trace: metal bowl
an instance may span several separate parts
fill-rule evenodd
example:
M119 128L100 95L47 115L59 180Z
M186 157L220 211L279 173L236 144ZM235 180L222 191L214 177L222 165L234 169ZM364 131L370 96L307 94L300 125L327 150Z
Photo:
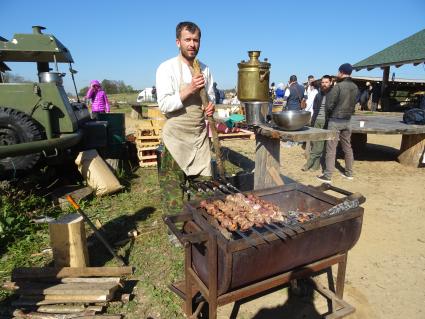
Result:
M292 131L299 130L310 122L311 114L310 112L302 110L297 111L284 111L280 112L272 113L272 119L276 125L284 130Z

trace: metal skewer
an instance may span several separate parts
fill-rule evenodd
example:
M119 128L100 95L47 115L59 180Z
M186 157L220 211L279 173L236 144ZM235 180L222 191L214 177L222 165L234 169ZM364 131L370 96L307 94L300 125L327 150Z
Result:
M279 229L275 229L271 227L270 228L268 224L264 224L263 227L265 228L276 235L277 236L283 240L286 240L289 236L287 235Z
M238 230L234 231L240 236L246 240L251 246L257 249L258 249L257 247L257 243L252 239L246 235L242 232Z
M262 234L254 227L254 226L249 229L251 230L258 236L263 240L269 244L270 244L270 241Z

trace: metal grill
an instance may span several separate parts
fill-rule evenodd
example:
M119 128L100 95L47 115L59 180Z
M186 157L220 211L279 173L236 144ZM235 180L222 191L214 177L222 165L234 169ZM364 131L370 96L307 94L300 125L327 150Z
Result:
M256 196L277 206L284 212L302 212L311 214L312 218L302 223L292 219L282 222L273 222L259 226L254 226L244 231L230 231L224 227L200 205L201 200L225 199L227 195L240 191L225 180L207 182L191 182L187 185L182 185L185 192L192 197L202 197L195 200L187 202L181 214L164 217L164 221L185 247L185 283L180 290L176 285L172 289L186 300L186 312L188 316L198 313L192 309L194 295L190 293L193 288L200 293L203 299L208 301L210 316L214 318L218 306L244 298L288 282L292 279L306 277L335 263L339 264L337 287L337 296L342 299L347 253L356 243L360 235L362 223L363 209L360 205L365 201L364 197L326 184L316 187L302 185L297 183L251 192ZM342 194L345 198L338 198L325 193L329 190Z

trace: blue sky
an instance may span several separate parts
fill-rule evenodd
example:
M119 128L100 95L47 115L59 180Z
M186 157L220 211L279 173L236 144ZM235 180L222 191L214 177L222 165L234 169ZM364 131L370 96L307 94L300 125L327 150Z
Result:
M31 33L31 25L42 25L46 27L45 33L53 34L70 50L75 61L74 67L80 72L76 75L78 88L86 86L91 79L105 79L122 80L138 89L154 85L155 73L159 63L178 54L175 42L175 26L180 21L189 20L198 24L203 32L199 59L209 65L219 88L225 89L235 87L237 82L237 63L247 58L247 50L262 50L261 59L267 57L271 65L271 82L286 82L291 74L295 74L303 81L310 73L318 77L326 73L334 74L340 64L346 62L355 63L425 28L425 0L383 1L362 0L352 1L248 1L151 1L147 2L126 0L116 1L42 1L0 0L0 35L8 39L12 38L14 33ZM398 69L392 68L397 77L425 79L425 68L423 64L418 66L404 66ZM36 78L35 65L9 64L14 72L32 80ZM382 70L356 72L352 75L381 76ZM66 91L72 91L71 81L68 74L65 79ZM67 73L67 67L63 65L60 70Z

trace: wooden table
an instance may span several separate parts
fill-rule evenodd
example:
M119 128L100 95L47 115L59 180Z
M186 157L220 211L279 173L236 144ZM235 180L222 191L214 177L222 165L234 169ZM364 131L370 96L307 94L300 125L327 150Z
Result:
M402 164L407 166L420 167L422 157L425 147L425 125L412 125L403 123L403 113L399 114L391 114L387 115L383 114L377 115L353 115L351 123L352 133L352 143L354 148L360 148L366 145L367 141L367 134L402 134L402 139L398 161ZM365 122L364 127L360 127L360 120Z
M303 142L311 141L330 140L335 139L336 133L331 131L310 127L305 127L301 130L297 131L285 131L276 129L263 125L255 128L256 146L254 183L254 189L261 189L278 185L282 183L279 173L280 163L280 141Z

